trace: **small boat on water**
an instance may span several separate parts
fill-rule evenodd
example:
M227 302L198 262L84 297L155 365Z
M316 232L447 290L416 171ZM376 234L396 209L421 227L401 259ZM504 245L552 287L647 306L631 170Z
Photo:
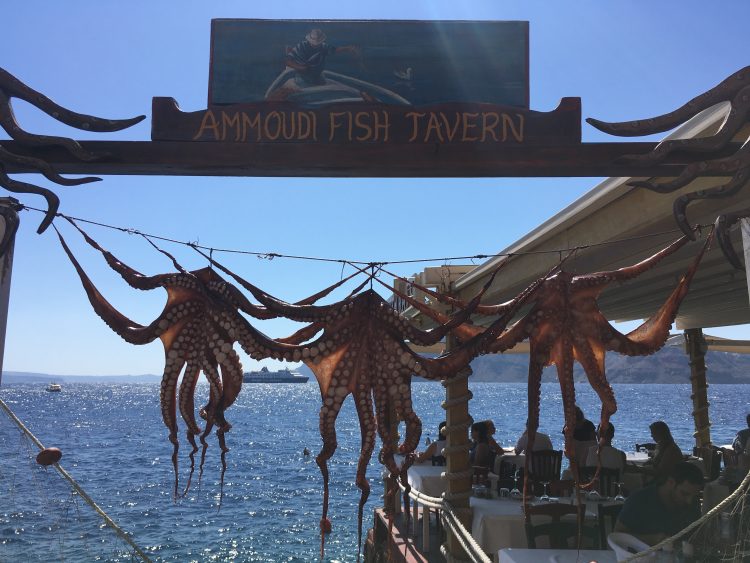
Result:
M60 384L55 383L51 383L46 387L46 391L51 392L61 392L62 388Z
M297 372L286 369L274 372L269 371L267 367L263 367L260 371L245 372L243 375L243 383L306 383L310 378Z

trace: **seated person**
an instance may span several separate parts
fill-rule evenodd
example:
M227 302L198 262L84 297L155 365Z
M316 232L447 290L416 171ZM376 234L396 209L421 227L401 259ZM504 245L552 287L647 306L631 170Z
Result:
M653 484L635 492L627 499L619 515L614 531L630 534L650 545L654 545L664 539L675 534L700 517L700 509L698 505L698 495L703 487L703 473L696 467L686 462L679 462L671 470L664 481L659 484Z
M553 448L549 435L537 431L535 437L533 448L533 451L546 450L552 450ZM514 450L516 454L526 453L526 450L528 442L528 421L525 430L518 440Z
M446 445L446 436L445 431L446 421L442 421L439 425L438 430L438 440L430 443L425 452L418 454L415 463L422 463L426 461L430 461L435 457L442 457L442 451Z
M621 450L614 448L611 444L615 431L614 425L610 422L605 436L602 436L604 444L600 446L596 445L589 447L584 466L591 467L595 467L600 466L604 468L608 468L617 469L621 475L625 468L626 454Z
M496 433L496 428L492 420L488 420L483 421L487 428L488 436L488 443L490 448L494 453L496 455L502 455L505 453L502 447L498 444L494 438L494 434Z
M586 419L581 409L576 405L575 409L576 413L576 420L573 437L575 441L586 442L597 439L595 426L590 420Z
M652 476L657 480L665 479L676 465L684 460L684 455L673 439L671 432L667 424L662 421L656 421L650 425L652 439L656 442L657 446L654 455L643 467L644 472Z
M482 422L474 423L471 428L471 434L474 441L474 446L470 452L470 460L473 466L492 468L494 461L494 454L489 444L489 437L488 428L486 422Z
M750 448L750 414L748 414L746 418L746 422L748 427L739 431L733 441L732 446L735 453L750 453L747 448Z

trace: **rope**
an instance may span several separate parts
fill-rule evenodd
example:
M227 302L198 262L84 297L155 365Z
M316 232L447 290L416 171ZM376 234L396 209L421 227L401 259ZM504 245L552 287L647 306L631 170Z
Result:
M282 258L346 264L346 263L363 265L368 267L395 264L404 264L438 262L446 262L462 260L471 260L530 255L536 255L557 254L561 256L566 253L583 250L590 248L626 243L647 238L678 234L682 232L678 229L646 234L603 242L588 243L577 246L557 249L504 253L467 255L460 256L381 261L367 261L286 254L204 246L192 241L184 241L154 234L145 233L137 229L117 226L92 220L57 213L56 216L106 228L129 234L135 234L150 238L194 248L199 248L207 251L255 256L261 259L273 260L275 258ZM45 210L19 203L19 209L40 212L46 214ZM707 223L697 227L711 227Z
M745 476L743 480L734 492L700 518L676 534L658 543L644 551L633 555L623 561L632 561L657 551L663 547L681 538L723 510L728 505L744 494L750 485L750 470Z
M446 501L446 507L443 511L443 520L451 530L463 549L472 559L476 563L492 563L492 559L487 556L481 547L463 525L455 513L455 509Z
M70 484L73 488L91 507L95 512L99 514L107 525L114 530L117 535L133 548L133 549L143 561L150 563L151 559L147 556L139 546L135 544L128 534L117 525L95 502L78 484L65 469L61 467L59 463L55 463L54 467ZM12 411L4 401L0 398L0 406L8 416L37 447L41 450L45 449L44 446Z

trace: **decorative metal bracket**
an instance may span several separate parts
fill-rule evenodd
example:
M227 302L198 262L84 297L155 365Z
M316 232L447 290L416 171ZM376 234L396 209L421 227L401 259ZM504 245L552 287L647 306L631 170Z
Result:
M674 214L676 222L686 235L694 237L686 214L689 203L694 200L724 198L734 195L745 185L750 177L750 138L746 139L737 151L727 157L717 156L750 121L750 65L733 74L713 88L691 100L681 107L669 113L649 119L616 123L609 123L587 117L587 122L601 131L614 135L625 137L647 135L666 131L683 123L700 112L720 102L728 102L732 105L730 111L717 133L709 137L664 141L648 154L623 156L629 163L650 166L663 161L668 155L677 152L706 155L703 160L686 165L681 173L673 180L661 183L646 181L636 181L629 184L661 193L671 193L687 185L700 175L731 176L729 181L721 185L685 194L677 198L674 203ZM750 215L750 209L743 213L719 216L716 222L718 239L723 252L732 265L741 269L741 265L729 239L727 231L739 217Z
M145 119L144 115L129 119L117 120L104 119L71 111L57 104L42 94L29 87L4 69L0 68L0 125L13 140L26 147L60 146L77 158L84 161L93 161L106 155L93 153L82 148L80 144L74 140L62 137L33 134L25 131L17 124L10 101L14 97L28 102L57 120L72 127L87 131L106 132L118 131L129 127ZM97 177L88 177L73 179L63 177L56 172L50 164L38 158L18 155L0 146L0 185L12 193L31 193L40 195L46 199L48 208L46 214L37 231L41 234L51 223L59 206L59 198L55 193L48 189L28 183L10 179L6 167L14 165L32 169L44 175L47 179L60 185L69 186L84 184L101 180Z

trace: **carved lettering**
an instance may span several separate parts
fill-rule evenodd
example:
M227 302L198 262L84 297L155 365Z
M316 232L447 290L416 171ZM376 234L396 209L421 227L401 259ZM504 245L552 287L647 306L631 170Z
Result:
M518 128L517 130L511 117L503 112L502 116L503 124L503 141L505 141L507 137L507 132L510 128L511 133L517 142L521 143L524 139L524 115L517 113L516 116L518 119Z
M214 140L220 140L219 125L212 111L208 109L204 114L198 131L192 140L197 140L201 138L205 130L209 130L213 131L214 136Z
M464 141L475 141L479 139L478 137L469 136L469 130L477 128L477 125L474 123L469 123L470 119L474 120L478 117L479 113L474 113L462 112L462 130L463 134L461 140Z
M425 113L409 112L405 114L405 118L412 118L411 130L412 134L408 140L409 143L415 141L419 133L419 120L426 115Z

